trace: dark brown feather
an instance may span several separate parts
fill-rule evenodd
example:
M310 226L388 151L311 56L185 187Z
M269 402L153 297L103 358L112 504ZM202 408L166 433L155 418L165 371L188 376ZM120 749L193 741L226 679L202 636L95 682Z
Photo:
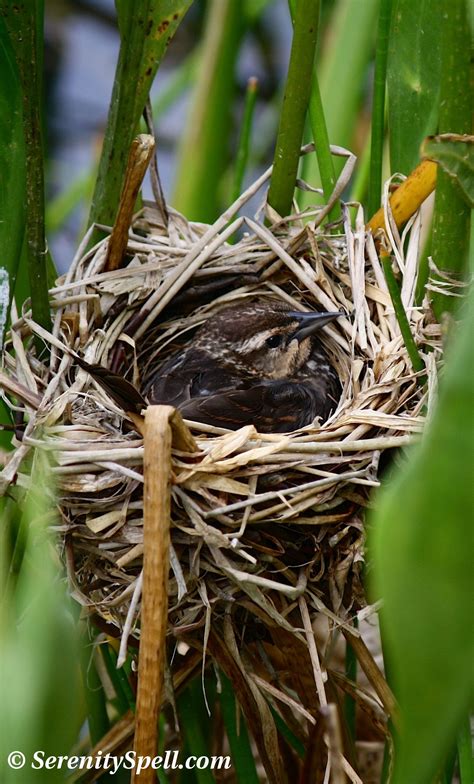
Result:
M138 414L142 409L147 407L147 403L136 387L121 376L100 365L89 363L77 356L75 361L83 370L87 371L117 404L125 411L130 411Z

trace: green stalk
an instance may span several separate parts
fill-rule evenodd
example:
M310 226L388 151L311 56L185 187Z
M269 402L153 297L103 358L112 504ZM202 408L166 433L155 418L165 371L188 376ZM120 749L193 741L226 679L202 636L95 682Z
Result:
M0 246L2 250L2 265L0 287L0 351L3 345L4 335L8 323L10 306L17 276L25 230L25 205L26 155L23 126L23 102L20 76L13 47L4 18L0 16ZM0 410L4 404L0 401Z
M385 740L384 751L381 776L381 784L389 784L391 775L392 765L392 754L390 745L389 740Z
M292 47L276 145L273 170L268 197L269 205L282 217L288 215L291 211L307 108L309 102L318 30L320 0L298 0L295 17Z
M234 72L244 25L244 21L240 0L213 0L209 3L201 49L202 57L190 113L180 145L177 176L171 203L189 219L210 222L216 219L220 211L219 189L221 178L225 170L229 152L228 145L231 117L231 109L235 86Z
M354 178L351 184L351 188L349 197L346 201L353 202L358 202L364 205L366 219L369 217L366 208L366 204L364 204L367 194L369 176L370 158L370 139L366 139L363 151L359 158ZM357 209L356 207L349 207L352 225L354 223Z
M237 727L236 714L236 701L232 686L228 678L221 671L220 676L222 687L222 691L220 699L221 708L232 759L234 763L238 780L244 784L258 784L259 780L245 722L242 717L239 728Z
M316 73L314 70L309 107L309 115L313 138L316 148L316 153L325 201L328 202L331 196L335 186L337 178L333 160L331 152L328 132L324 114L319 84ZM328 215L328 222L334 222L339 221L341 217L341 208L338 200L332 208Z
M131 143L136 134L155 74L168 45L192 0L135 0L134 4L126 0L116 0L121 42L106 131L89 219L89 225L95 222L113 226L119 201Z
M336 176L334 164L330 149L330 143L323 108L316 66L314 67L309 102L309 116L311 128L321 179L325 202L329 201L336 183ZM331 210L328 216L329 222L334 222L339 220L341 216L341 209L338 201ZM289 0L290 12L294 21L296 13L296 0Z
M26 157L26 239L27 261L33 319L46 329L51 330L51 321L48 292L47 255L44 214L45 210L42 107L43 91L42 77L43 69L43 35L44 3L39 0L7 8L4 17L15 52L21 84L23 101L23 126Z
M10 308L18 273L25 232L25 217L26 155L24 139L22 108L23 104L21 82L15 54L4 18L0 16L0 246L2 250L2 259L0 271L0 351L2 350L4 339L10 316ZM4 401L0 398L0 423L7 423L11 421L11 411ZM0 431L0 449L11 449L11 433Z
M113 684L116 694L117 702L117 706L121 716L129 709L134 710L136 702L135 696L131 688L126 674L123 668L117 669L117 656L111 645L105 642L101 646L101 650L108 674Z
M247 165L249 153L252 124L258 89L258 80L254 77L250 77L247 84L243 117L241 130L237 149L233 189L232 196L232 202L238 198L242 190L243 182Z
M401 299L400 290L394 275L391 264L391 259L389 255L381 254L382 266L387 284L394 308L395 313L405 345L415 372L419 372L423 370L425 366L421 357L410 329L409 322Z
M374 215L380 206L382 191L382 170L385 122L385 106L386 84L389 33L392 9L392 0L380 0L380 6L376 47L372 115L371 146L368 203L368 217Z
M444 0L443 17L442 57L439 115L439 132L468 133L472 133L472 117L473 93L470 65L470 30L467 14L467 3L462 0L455 2ZM457 185L447 173L438 167L433 227L432 255L437 267L441 270L462 274L466 271L469 243L471 212ZM457 303L456 298L435 293L433 297L433 307L438 318L444 310L454 310Z
M306 750L304 745L301 741L292 731L276 710L270 706L271 713L278 731L288 744L290 746L295 750L299 757L303 760L305 756Z
M456 749L449 754L447 759L441 772L439 784L452 784L453 780L454 771L456 762ZM465 784L462 781L461 784Z
M177 704L181 727L185 740L185 755L193 754L197 757L209 755L211 747L210 722L206 711L200 678L195 678L178 698ZM197 784L215 784L214 776L209 769L195 769L195 776Z
M93 642L92 642L87 628L84 624L82 631L81 642L81 667L82 673L83 691L87 708L88 725L91 744L94 745L100 741L109 729L110 725L107 713L105 693L100 679L96 669L92 651Z
M329 138L332 144L350 147L352 140L358 112L362 100L361 87L372 53L375 21L378 8L378 0L345 0L333 5L334 10L329 23L331 34L327 39L318 62L318 74L321 97ZM307 155L302 162L302 178L316 187L322 183L318 162L315 156ZM313 193L302 193L300 199L301 206L305 207L315 202ZM342 164L338 158L334 163L337 177L342 167Z
M469 715L465 717L458 735L457 748L459 767L460 784L471 784L474 779L474 765L472 753L472 744Z

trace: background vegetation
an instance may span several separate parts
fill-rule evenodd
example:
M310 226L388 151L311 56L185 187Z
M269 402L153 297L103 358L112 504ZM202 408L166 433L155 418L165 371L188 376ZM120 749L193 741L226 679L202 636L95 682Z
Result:
M19 310L29 296L35 319L46 327L50 321L47 287L55 272L46 241L48 227L57 230L82 203L90 223L112 224L115 216L130 142L141 126L144 107L158 67L172 57L173 69L165 87L153 96L158 145L163 114L190 94L178 148L171 204L192 219L212 222L246 178L278 150L280 163L271 184L270 203L283 214L291 205L299 146L304 138L316 140L318 154L305 157L301 175L330 194L338 163L329 155L328 142L352 148L360 157L348 199L362 200L370 217L380 205L382 182L392 173L408 174L419 163L422 140L434 133L472 134L472 79L469 48L473 27L472 5L464 0L321 0L294 0L285 11L288 36L294 35L287 81L245 82L253 75L243 55L252 39L265 64L273 57L270 32L278 0L177 0L116 2L120 50L99 163L45 204L44 176L48 169L43 73L44 47L44 6L40 0L23 3L0 2L0 245L2 249L0 331L6 328L13 299ZM461 326L448 334L447 361L439 402L421 446L409 454L377 498L370 524L373 599L384 596L383 625L385 663L403 715L392 781L398 784L452 780L455 770L463 784L472 780L467 714L471 687L469 675L473 649L470 617L472 586L469 556L473 456L472 387L474 306L471 299L456 314ZM113 647L94 647L90 631L73 620L77 610L70 604L52 538L57 523L47 470L38 455L33 462L30 488L10 487L1 501L2 575L3 602L0 618L4 750L44 748L50 753L69 753L82 724L81 747L86 750L133 706L130 668L117 672ZM451 148L443 143L433 155L444 164L438 174L432 230L425 241L437 267L465 277L474 244L470 220L473 188L472 143ZM245 732L236 733L233 694L225 683L219 699L239 781L257 781L250 743ZM186 748L194 753L211 753L203 730L208 724L199 685L194 685L178 704ZM438 318L457 300L435 293L433 305ZM30 781L4 767L2 781ZM104 695L104 670L113 684L115 697ZM173 55L173 34L185 44ZM212 780L202 771L195 776L199 782ZM56 774L48 770L45 780L53 781ZM4 407L3 422L12 425Z

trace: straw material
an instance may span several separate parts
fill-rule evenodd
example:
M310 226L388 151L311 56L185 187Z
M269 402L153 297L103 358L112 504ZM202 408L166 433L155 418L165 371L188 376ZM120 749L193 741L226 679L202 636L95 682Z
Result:
M188 422L197 446L192 453L173 442L168 637L199 651L203 667L210 656L228 673L238 694L267 769L279 770L266 700L272 701L296 730L330 702L325 656L311 629L315 618L323 613L331 629L357 635L351 620L366 604L361 577L364 560L363 511L378 480L381 455L416 441L436 395L436 367L441 357L441 332L428 307L414 307L421 216L412 219L409 236L400 237L385 204L394 264L411 329L426 364L428 383L420 387L403 343L372 235L366 232L362 208L355 206L355 229L351 226L348 206L343 207L343 225L333 234L322 223L330 205L282 221L267 208L263 213L276 223L269 229L261 219L233 217L269 178L269 170L211 227L190 222L170 209L167 227L154 209L146 206L135 219L128 240L128 263L122 268L104 273L109 237L87 252L86 236L68 272L50 292L55 324L51 335L34 324L28 311L15 319L2 368L26 424L21 442L1 476L4 487L13 480L25 487L30 482L24 458L33 446L50 451L61 513L67 567L74 597L95 617L104 619L121 639L121 661L134 638L139 640L143 550L143 439L131 420L74 358L75 351L88 362L113 369L143 390L159 363L192 337L194 330L219 309L232 303L271 298L288 302L293 309L343 310L347 315L324 329L324 345L339 373L344 388L337 410L323 426L316 423L290 435L260 435L251 425L234 432ZM383 716L393 708L381 684L369 708ZM36 358L30 337L38 334L49 348L49 359ZM352 160L350 155L333 200L339 196L349 179ZM326 715L334 748L340 748L331 710ZM347 762L337 750L337 758L352 782ZM228 243L238 229L242 239Z

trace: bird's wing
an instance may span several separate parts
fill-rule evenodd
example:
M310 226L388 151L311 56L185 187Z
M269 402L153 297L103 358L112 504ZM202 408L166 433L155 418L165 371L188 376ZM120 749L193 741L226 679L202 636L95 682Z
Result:
M153 381L146 391L147 397L150 403L155 404L164 403L173 406L179 406L191 398L190 390L192 386L195 374L194 370L190 368L176 374L171 368L170 372L164 372L153 379Z
M76 355L75 360L79 367L89 373L99 385L103 387L110 397L122 408L126 411L131 411L138 414L147 405L145 400L133 384L121 376L98 364L91 364L87 362L80 357Z
M181 407L193 398L198 398L213 394L214 390L225 391L237 388L241 379L229 370L215 363L209 364L209 357L201 352L194 352L190 354L183 354L173 358L161 368L153 381L146 391L150 403L164 403L178 407Z
M287 381L268 381L245 388L223 391L203 397L191 399L179 407L184 418L216 426L234 429L251 423L261 432L287 432L303 426L313 419L316 414L313 389L307 384Z

